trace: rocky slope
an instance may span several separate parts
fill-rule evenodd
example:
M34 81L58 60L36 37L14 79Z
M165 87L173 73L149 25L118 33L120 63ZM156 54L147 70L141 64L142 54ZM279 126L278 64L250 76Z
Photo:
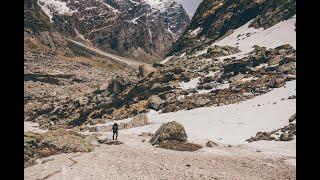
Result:
M292 41L294 30L290 29L295 21L294 17L287 21L280 21L295 12L294 1L279 1L276 7L265 1L253 1L243 0L238 3L227 1L202 1L188 29L193 28L194 21L201 25L216 27L217 21L209 21L210 18L203 18L200 22L199 17L204 15L202 9L206 8L207 16L215 19L229 12L241 7L256 7L266 14L251 14L252 22L249 17L239 24L235 24L225 27L229 30L248 22L250 27L244 27L244 34L238 34L238 30L224 39L236 36L237 43L253 38L250 42L254 45L245 51L241 47L226 45L206 44L200 40L201 48L188 47L189 51L178 56L171 56L164 65L155 63L153 68L139 68L138 74L115 76L108 82L103 89L97 87L86 94L80 95L87 100L71 99L65 100L62 104L45 106L39 106L31 111L26 112L27 119L31 121L38 121L43 128L50 128L73 127L86 124L92 119L121 119L131 117L137 114L146 112L150 109L154 109L162 113L207 106L220 106L239 102L267 92L274 88L283 86L286 81L295 79L296 67L296 54L295 45ZM282 33L290 34L289 39L284 39L274 44L268 44L266 48L260 45L266 45L254 36L270 37L271 41L276 41L276 36ZM270 17L278 16L270 23L261 23L261 26L266 28L255 31L255 18ZM222 19L221 22L236 22L235 18L239 18L252 11L245 9L239 14L235 14L228 18ZM155 12L161 12L163 7L155 3L158 8ZM269 14L272 8L278 9L274 13ZM198 42L195 38L189 42ZM137 6L144 5L136 2ZM119 7L113 4L114 9ZM52 14L53 21L56 16ZM207 11L210 6L212 11ZM211 36L208 30L207 36ZM34 103L30 102L32 108Z
M242 0L238 1L220 0L204 0L198 7L194 16L188 27L181 37L177 40L169 51L168 56L175 54L181 54L185 52L188 52L199 49L227 36L231 34L233 30L240 27L249 21L251 21L249 27L266 29L284 20L286 20L293 16L296 12L296 0Z
M156 0L95 0L91 1L83 0L76 1L66 0L60 0L56 1L50 0L39 0L38 4L49 19L52 25L59 32L65 36L89 43L103 50L123 56L128 56L133 59L146 62L154 62L163 58L166 51L171 47L171 43L179 37L187 26L189 22L189 17L181 5L173 0L160 1Z
M30 53L25 54L25 120L39 123L39 128L49 130L68 129L80 134L100 134L109 135L111 125L116 121L120 126L121 136L127 132L139 133L144 132L150 135L156 132L151 129L164 122L158 117L168 115L171 121L188 124L184 131L193 142L208 142L208 138L225 141L228 136L241 135L241 144L248 140L250 145L258 143L262 140L272 143L291 143L285 148L291 148L295 143L296 130L294 102L296 71L295 16L295 1L252 1L248 0L234 1L218 1L204 0L199 7L190 25L170 52L170 56L160 63L153 63L152 67L144 65L138 67L136 72L131 71L118 64L113 64L90 50L83 51L80 47L68 46L69 52L81 54L78 58ZM79 20L89 21L91 14L75 17L82 11L80 6L70 6L77 1L71 1L62 5L60 11L49 15L55 27L64 27L56 30L58 34L82 41L83 44L94 45L107 49L109 45L105 44L104 30L100 30L102 38L94 39L84 30L78 29L73 33L67 28L76 27ZM258 158L259 165L240 158L239 166L226 166L231 168L218 178L236 178L232 172L240 167L259 166L261 171L254 170L254 176L238 176L239 179L255 179L263 174L266 179L279 178L295 178L295 169L291 166L285 165L284 159L292 158L291 154L275 158L276 166L265 166L272 161ZM160 1L135 1L120 0L116 1L108 1L100 8L99 1L85 1L92 6L97 6L96 13L100 13L99 9L107 7L111 9L106 17L127 18L129 14L117 12L127 5L126 11L133 7L130 3L136 8L150 7L150 16L163 11L167 4ZM159 154L144 137L133 135L124 141L125 145L120 145L121 151L131 154L141 145L142 156L155 151L157 158ZM40 155L32 146L33 141L24 145L28 152L27 165L35 164L34 154ZM241 156L238 150L243 150L243 144L236 146L224 144L226 154L237 152L236 159ZM131 23L145 30L141 22L148 22L147 17L135 15ZM226 115L233 105L247 103L244 114L241 109L234 112L235 116ZM212 157L212 152L221 153L217 147L208 152L206 146L192 153L205 153L205 158ZM159 146L177 150L177 142L166 139ZM177 161L183 163L186 155L181 152L164 151L164 155L173 154L178 156ZM281 98L286 97L286 100L274 100L277 89L282 89ZM94 18L88 29L96 28L94 21L112 22ZM273 116L261 118L261 111L271 112ZM29 173L38 171L40 164L27 169ZM151 170L156 161L147 158L145 160L153 166L145 168ZM126 158L121 161L132 161L140 166L142 162L137 162L132 158ZM113 151L112 148L102 148L104 156L109 163L109 156L105 156L106 149ZM249 157L260 152L251 150L246 152ZM257 102L257 98L268 95L269 99ZM126 25L124 33L132 33ZM186 145L183 138L180 150ZM182 33L172 27L171 32ZM40 148L44 147L41 142L36 140ZM75 25L66 25L74 19ZM124 52L136 53L129 48ZM277 169L278 174L268 173ZM208 107L207 111L203 111L200 107ZM214 117L208 117L211 109ZM213 169L212 164L208 162L208 167ZM97 152L82 155L86 157ZM196 177L200 178L204 175L199 173ZM153 178L149 173L141 173ZM56 20L62 17L66 21ZM85 163L79 163L80 169ZM126 167L120 163L117 167ZM203 173L212 172L203 169ZM235 110L241 106L233 106ZM188 112L183 116L180 112ZM207 132L215 132L214 136ZM100 162L98 157L94 162ZM267 103L270 109L266 110ZM202 122L202 126L196 125ZM180 177L179 173L174 177ZM48 31L45 29L38 32ZM136 39L134 43L139 43Z
M24 3L24 46L25 52L35 52L47 54L56 54L69 55L73 55L72 49L68 48L68 43L54 27L52 23L50 23L49 19L46 14L42 11L40 6L37 4L37 0L25 0Z

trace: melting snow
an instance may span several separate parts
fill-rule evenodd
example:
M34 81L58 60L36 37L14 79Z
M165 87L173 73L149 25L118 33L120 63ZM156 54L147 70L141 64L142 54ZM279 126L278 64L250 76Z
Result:
M189 33L192 35L193 36L199 35L197 34L202 31L202 27L199 27Z
M116 13L120 13L120 11L118 10L106 3L103 4L108 7L110 9Z
M296 14L293 17L287 20L279 22L279 23L269 28L265 29L261 28L257 29L248 27L252 20L248 22L244 25L234 30L232 34L221 40L212 44L213 45L218 45L223 46L227 45L236 47L237 45L242 52L247 53L253 50L254 45L264 46L268 48L274 48L281 45L286 44L291 44L295 49L296 45L296 30L295 32Z
M134 1L132 0L128 0L135 5L138 5L142 3Z
M137 24L137 20L143 16L144 16L144 14L142 15L137 17L129 21L130 23Z
M191 80L188 82L180 82L179 84L181 88L185 90L190 89L195 89L197 86L199 82L200 77L196 77L198 78L195 78Z
M24 132L28 132L29 131L39 133L43 133L47 132L47 130L43 130L39 128L39 124L34 122L26 121L24 121Z
M217 45L220 46L224 46L228 45L229 46L238 47L241 52L232 55L219 57L216 59L223 60L227 58L236 57L237 60L244 57L253 50L253 46L256 45L263 46L269 48L274 48L284 44L289 44L296 48L296 30L295 32L296 14L293 17L287 20L279 22L279 23L267 29L259 28L261 29L250 28L248 27L252 20L248 22L242 26L234 30L232 34L219 41L212 44L211 46ZM207 53L207 50L210 46L203 50L196 52L193 56L199 56L203 54Z
M161 61L162 64L164 64L173 58L175 56L170 56Z
M176 6L181 6L181 3L178 2L174 0L144 0L145 2L151 6L151 8L158 10L163 13L164 12L165 12L168 7L172 7L172 3L173 5L174 1Z
M295 94L296 81L294 80L286 83L286 86L274 89L267 93L237 104L233 104L216 107L206 107L189 110L184 110L176 112L159 114L157 111L151 111L148 113L148 117L151 122L156 123L151 125L125 130L124 133L138 134L142 132L155 132L159 126L163 123L175 120L183 124L188 135L189 140L196 142L200 140L206 140L210 139L225 144L248 144L257 145L264 142L248 143L245 140L253 136L260 131L271 131L285 126L289 124L288 120L296 111L296 101L293 99L287 99L288 96ZM283 98L287 98L284 100L280 100ZM275 104L271 103L273 102L278 102Z

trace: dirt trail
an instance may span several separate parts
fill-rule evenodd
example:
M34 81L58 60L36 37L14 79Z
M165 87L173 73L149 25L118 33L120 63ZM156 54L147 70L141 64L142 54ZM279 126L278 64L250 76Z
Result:
M246 151L240 147L232 147L222 146L216 147L216 153L210 152L208 147L194 152L182 152L163 149L153 147L147 142L148 138L130 135L124 135L119 138L126 144L114 146L102 145L89 153L81 153L63 154L49 157L55 160L25 168L25 179L78 179L92 180L95 179L250 179L254 180L265 179L296 179L296 171L294 166L286 164L284 158L268 156L262 153ZM225 153L217 153L218 152L229 152L229 154ZM141 142L142 138L147 141Z
M118 56L113 54L107 53L97 48L89 46L80 42L70 39L66 39L77 45L82 47L99 54L108 58L109 58L114 61L128 66L136 69L137 68L141 65L150 65L145 63L139 62L133 60Z

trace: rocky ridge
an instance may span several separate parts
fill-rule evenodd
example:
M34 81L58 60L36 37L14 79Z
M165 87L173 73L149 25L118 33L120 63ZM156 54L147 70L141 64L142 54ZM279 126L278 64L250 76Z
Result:
M179 37L187 26L189 22L189 18L181 4L173 0L160 1L155 5L154 1L136 0L108 0L104 1L100 0L90 1L83 0L77 1L65 0L49 1L39 0L38 4L51 22L45 22L51 25L60 33L64 36L90 44L111 53L129 57L136 60L146 62L152 62L159 61L163 57L165 52L171 47L171 43Z
M214 42L224 38L233 32L233 30L243 25L249 21L251 21L249 27L266 29L284 20L286 20L293 16L296 12L296 0L246 0L235 1L221 0L203 0L197 9L189 25L180 38L172 46L167 56L183 54L183 53L206 47Z

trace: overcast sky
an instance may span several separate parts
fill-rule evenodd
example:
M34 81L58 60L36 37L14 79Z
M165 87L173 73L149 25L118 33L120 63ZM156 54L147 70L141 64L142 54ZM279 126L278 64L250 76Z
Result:
M180 0L184 8L187 12L188 14L192 14L193 15L196 9L201 2L203 0Z

